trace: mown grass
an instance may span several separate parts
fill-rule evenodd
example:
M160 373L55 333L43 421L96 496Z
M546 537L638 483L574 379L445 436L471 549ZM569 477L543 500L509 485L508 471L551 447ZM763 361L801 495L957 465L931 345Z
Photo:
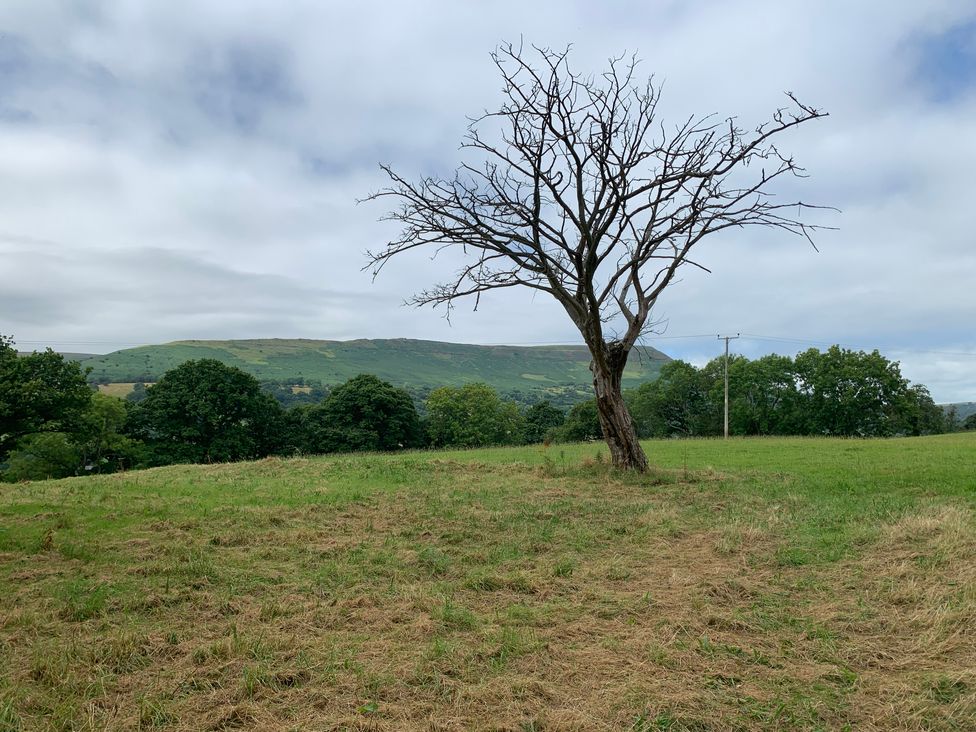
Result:
M246 464L174 467L110 476L0 487L0 730L203 729L336 730L447 730L974 729L976 718L976 435L887 440L780 439L648 442L655 470L641 478L611 471L600 445L260 461Z

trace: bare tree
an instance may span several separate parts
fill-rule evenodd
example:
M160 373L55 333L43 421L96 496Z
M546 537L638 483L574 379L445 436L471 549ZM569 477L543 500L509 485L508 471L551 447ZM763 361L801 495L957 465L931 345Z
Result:
M632 349L649 327L652 307L683 265L699 266L688 257L693 247L707 235L734 227L764 226L807 237L817 227L797 220L807 203L776 203L769 190L781 175L803 176L803 170L774 146L774 136L825 114L788 95L790 104L754 130L741 129L733 118L692 117L671 128L655 119L661 88L652 80L637 82L635 57L611 59L607 72L593 78L571 71L567 51L534 48L534 65L523 48L508 44L497 49L491 56L503 79L504 101L499 110L472 120L462 146L472 157L448 179L428 177L412 183L386 165L381 166L392 183L367 199L394 198L399 205L383 219L401 223L401 235L368 257L375 276L394 255L422 247L462 249L469 259L452 280L415 294L412 305L452 305L456 299L481 293L517 285L542 291L557 299L579 330L592 356L591 371L601 425L615 466L645 471L648 465L621 393L621 377Z

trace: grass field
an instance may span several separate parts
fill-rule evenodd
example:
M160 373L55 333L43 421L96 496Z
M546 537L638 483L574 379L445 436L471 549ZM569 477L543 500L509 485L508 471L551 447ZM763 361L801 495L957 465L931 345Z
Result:
M0 487L0 729L521 730L976 730L976 434L881 441L770 439L651 442L647 446L657 469L641 478L611 472L598 445L263 461L248 464L172 467L137 473Z
M116 382L118 383L99 384L98 389L100 393L119 398L124 399L132 392L135 386L136 382Z

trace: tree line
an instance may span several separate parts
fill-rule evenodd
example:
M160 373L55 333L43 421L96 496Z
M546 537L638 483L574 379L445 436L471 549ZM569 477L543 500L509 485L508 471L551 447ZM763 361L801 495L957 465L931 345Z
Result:
M957 429L955 416L934 403L925 385L913 385L901 375L899 364L888 360L876 350L869 353L832 346L825 351L810 349L791 357L772 354L752 361L742 356L729 356L729 432L734 435L821 435L859 437L883 437L940 433ZM711 436L723 433L725 357L716 358L700 369L681 360L667 363L656 381L642 385L628 395L628 403L638 432L643 438L675 436Z
M602 429L595 399L581 402L566 413L545 400L524 408L482 383L432 389L419 411L409 392L365 373L333 388L316 403L299 403L286 408L250 374L212 359L188 361L166 373L157 384L142 389L136 400L126 401L91 390L83 367L52 351L18 356L11 339L0 336L0 478L11 481L107 472L177 463L225 462L283 455L524 444L602 439ZM960 425L933 402L926 389L902 378L898 366L877 353L854 352L834 347L823 353L813 348L792 358L772 355L753 361L740 356L730 358L730 425L733 435L819 435L880 436L930 434L962 427L976 430L976 415ZM641 437L708 436L722 433L724 358L716 359L700 368L679 360L666 363L658 379L625 393L635 430Z

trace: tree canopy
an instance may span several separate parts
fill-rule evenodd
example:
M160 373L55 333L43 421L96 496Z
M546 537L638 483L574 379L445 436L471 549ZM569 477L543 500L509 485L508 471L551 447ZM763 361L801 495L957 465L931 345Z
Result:
M281 438L281 409L273 397L263 392L257 380L251 375L213 359L189 360L166 373L155 386L148 387L146 397L136 407L133 422L133 432L150 446L158 462L208 462L252 459L270 454L276 450Z
M70 361L50 349L21 356L14 348L12 338L0 336L0 462L22 437L39 432L71 432L77 429L80 420L92 401L92 392L86 381L86 373L78 363Z
M527 443L535 443L544 441L551 433L566 421L566 413L554 406L546 399L529 407L524 414L525 425L524 438Z
M361 374L334 388L324 402L305 413L306 451L317 453L351 451L385 451L422 446L423 432L417 411L408 393L372 375Z
M427 428L431 445L437 447L451 446L468 447L521 443L523 437L524 422L514 402L502 400L490 386L480 383L473 383L460 387L442 387L432 391L427 401Z
M729 358L730 433L736 435L792 435L883 436L938 433L952 429L951 419L935 404L924 385L912 385L901 375L899 365L876 352L851 351L835 346L825 351L810 348L793 358L773 354L754 360L734 355ZM626 396L641 437L694 436L722 434L722 421L724 357L719 357L699 369L680 360L667 363L659 379L643 385Z

